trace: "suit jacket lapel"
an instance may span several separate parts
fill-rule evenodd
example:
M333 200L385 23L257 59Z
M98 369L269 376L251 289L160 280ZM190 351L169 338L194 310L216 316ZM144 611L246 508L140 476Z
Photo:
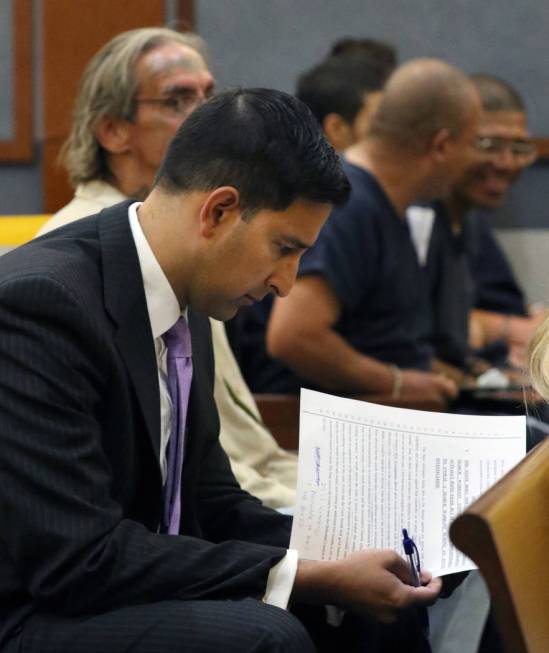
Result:
M207 318L189 309L188 314L188 320L192 342L193 368L193 377L187 414L187 427L189 431L200 431L204 429L206 423L216 414L215 409L212 405L213 401L213 362L209 331L209 324ZM186 460L192 460L193 449L197 439L191 437L186 440Z
M105 308L117 326L116 342L136 392L152 446L158 459L160 446L160 406L157 364L139 262L128 219L128 207L132 202L125 202L101 212L99 216L99 235L102 253Z

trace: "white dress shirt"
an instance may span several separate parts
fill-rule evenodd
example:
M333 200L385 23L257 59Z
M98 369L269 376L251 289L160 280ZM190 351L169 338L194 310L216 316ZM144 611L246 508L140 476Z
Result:
M181 308L173 290L158 262L142 230L138 219L137 210L141 203L135 202L129 206L129 221L141 269L148 312L155 349L159 376L161 436L159 464L161 468L163 483L166 479L166 452L170 435L172 406L167 383L166 347L162 337L176 322L182 314ZM297 571L298 556L296 550L288 550L286 556L270 570L268 578L264 602L286 609ZM186 517L182 513L181 520Z

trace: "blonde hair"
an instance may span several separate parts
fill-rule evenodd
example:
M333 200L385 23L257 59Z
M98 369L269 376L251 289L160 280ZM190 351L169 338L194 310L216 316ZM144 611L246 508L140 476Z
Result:
M543 398L549 400L549 318L548 316L537 329L531 339L528 350L528 357L530 370L533 386Z
M136 111L135 96L138 84L135 67L139 58L151 50L167 43L175 42L190 47L206 59L206 46L204 41L194 33L183 33L167 28L157 28L153 27L130 30L117 35L97 52L88 64L81 79L75 104L72 128L68 137L61 150L60 159L67 170L73 186L97 179L109 179L110 175L105 152L96 137L95 133L98 121L106 115L114 119L132 120Z

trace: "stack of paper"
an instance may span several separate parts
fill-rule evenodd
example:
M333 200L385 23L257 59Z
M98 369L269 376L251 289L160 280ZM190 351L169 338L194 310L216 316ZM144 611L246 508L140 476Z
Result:
M475 568L474 564L449 542L448 531L451 520L525 456L525 418L444 414L387 407L306 390L302 390L301 397L298 492L291 542L302 558L321 560L341 558L354 551L366 548L391 548L403 555L401 528L406 528L415 541L421 556L422 566L437 576Z

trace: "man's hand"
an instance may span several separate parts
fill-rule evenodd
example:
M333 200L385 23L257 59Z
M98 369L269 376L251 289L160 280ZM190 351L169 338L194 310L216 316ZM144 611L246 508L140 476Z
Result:
M445 401L455 398L458 393L458 386L453 380L442 374L437 373L412 370L402 370L402 382L401 393L404 398L407 395L420 395L425 398L432 398L438 401Z
M431 364L430 371L448 378L454 381L459 389L460 387L474 383L474 378L470 373L465 371L464 368L458 367L438 358L434 358Z
M399 611L411 607L428 605L434 602L439 594L442 586L441 578L433 579L428 572L421 572L422 587L413 587L408 562L391 550L371 549L354 553L341 560L330 562L300 561L294 587L294 597L307 602L333 604L357 614L370 614L383 623L391 623L397 619Z
M548 310L540 310L535 308L526 316L509 315L476 309L470 315L469 336L469 343L472 349L478 349L494 341L501 340L505 342L513 354L513 362L521 367L524 363L524 352L531 337L536 329L548 315Z
M441 578L433 579L429 573L423 573L421 579L423 585L417 588L410 585L412 581L408 562L393 551L373 549L357 552L338 562L339 567L341 590L339 604L350 611L359 613L366 612L372 615L382 622L390 623L397 619L399 611L406 608L431 604L435 601L442 587Z

